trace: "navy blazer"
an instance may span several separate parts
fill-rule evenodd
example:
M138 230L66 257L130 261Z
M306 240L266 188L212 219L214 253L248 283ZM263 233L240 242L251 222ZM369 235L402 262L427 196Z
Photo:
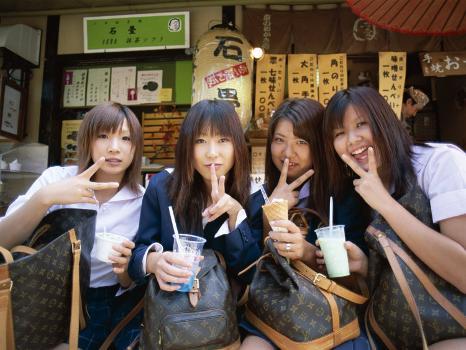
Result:
M364 238L364 233L371 221L370 212L363 199L355 192L354 188L349 188L341 199L334 200L334 225L345 225L345 232L346 240L352 242L362 249L368 255L368 248ZM250 201L251 205L250 210L250 217L251 225L256 229L263 231L262 212L262 206L265 203L260 190L251 195ZM306 237L307 241L314 245L317 239L316 234L314 230L318 228L322 221L315 216L306 216L309 226L308 233Z
M135 247L128 266L128 272L131 278L138 283L143 282L145 275L143 271L142 260L147 249L152 243L157 242L163 246L164 250L171 251L173 246L173 237L174 231L172 225L168 208L171 204L168 193L168 181L171 176L167 171L162 171L151 178L149 185L144 195L142 204L139 227L135 240ZM203 232L193 233L204 237L207 241L204 247L216 250L224 256L227 266L227 270L235 276L242 270L260 257L262 250L262 233L261 228L255 228L250 224L248 219L243 220L238 227L226 235L214 238L215 234L229 216L225 214L215 220L206 224ZM244 282L248 282L244 277L239 279ZM252 275L246 274L248 281Z

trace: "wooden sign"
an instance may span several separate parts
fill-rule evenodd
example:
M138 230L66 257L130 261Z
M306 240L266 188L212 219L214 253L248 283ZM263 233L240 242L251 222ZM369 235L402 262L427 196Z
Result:
M308 98L316 100L318 99L317 79L316 75L317 61L317 55L313 54L288 54L288 94L290 98Z
M340 54L318 55L319 77L319 102L326 106L333 95L338 91L347 88L347 69L346 54Z
M406 71L406 52L379 52L379 92L386 100L400 119L401 116L401 111Z
M255 127L259 129L267 130L270 119L273 113L284 99L285 71L285 67L286 55L282 54L267 54L257 63L256 80L255 103L255 116L254 114Z
M420 62L422 67L423 75L428 76L442 77L454 75L466 75L466 50L461 52L427 52L419 54Z

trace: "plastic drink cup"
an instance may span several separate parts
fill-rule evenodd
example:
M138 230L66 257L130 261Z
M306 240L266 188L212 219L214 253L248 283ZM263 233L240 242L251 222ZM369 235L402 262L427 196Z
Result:
M191 270L192 274L188 282L181 284L181 287L176 291L181 292L188 292L193 288L194 278L199 266L199 258L201 255L203 247L206 241L204 238L198 236L187 234L179 234L179 240L181 244L181 247L178 246L178 243L174 236L173 252L177 254L181 258L185 261L192 264Z
M117 245L123 242L126 238L120 235L107 232L99 232L95 234L95 241L94 246L92 252L92 256L101 261L110 264L114 262L108 259L109 255L119 256L122 255L113 250L112 246Z
M334 225L331 230L329 226L320 228L315 230L319 243L321 249L324 255L324 259L329 277L341 277L350 275L347 252L344 246L345 236L344 225Z

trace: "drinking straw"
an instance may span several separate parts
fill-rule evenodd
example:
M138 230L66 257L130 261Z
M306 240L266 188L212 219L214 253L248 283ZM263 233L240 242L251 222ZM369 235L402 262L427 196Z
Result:
M264 188L262 184L260 187L261 193L266 204L270 204L270 202L269 198L266 193Z
M333 198L334 197L330 196L330 202L329 219L329 229L330 233L332 232L333 228Z
M180 240L178 231L173 211L172 206L170 206L168 207L172 223L172 224L175 234L174 236L180 251L183 251L183 247Z

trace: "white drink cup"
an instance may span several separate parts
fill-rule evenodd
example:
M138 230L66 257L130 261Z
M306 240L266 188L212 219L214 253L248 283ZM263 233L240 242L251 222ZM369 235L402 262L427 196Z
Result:
M106 232L99 232L95 234L95 239L94 246L92 252L92 256L101 261L107 263L114 263L109 259L109 255L120 256L122 255L113 250L112 246L121 244L126 238L120 235L115 234Z
M347 252L344 246L345 236L344 225L334 225L330 231L330 227L323 227L315 230L319 243L321 249L324 255L324 260L329 277L341 277L350 275Z
M189 292L193 286L194 280L194 276L197 272L199 264L199 258L201 255L203 247L206 241L204 238L198 236L186 234L179 234L179 242L181 243L181 247L179 246L177 241L174 236L173 252L185 261L192 264L191 272L193 273L188 282L181 284L181 287L176 291L183 292Z

